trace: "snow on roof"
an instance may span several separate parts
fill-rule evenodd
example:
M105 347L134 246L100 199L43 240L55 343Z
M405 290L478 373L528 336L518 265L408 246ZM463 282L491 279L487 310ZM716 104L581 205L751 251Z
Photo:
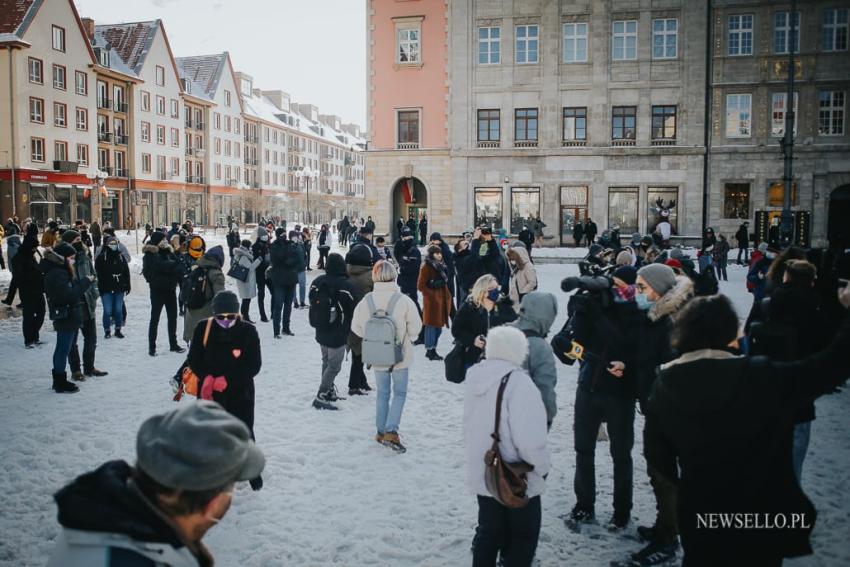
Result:
M125 64L137 74L141 71L145 59L151 48L159 22L155 21L102 25L96 26L96 34L102 34L105 40L118 55Z
M108 62L108 68L118 72L129 76L138 78L138 74L126 64L120 55L107 40L103 30L96 28L92 43L93 47L108 50L109 57Z
M213 100L217 91L223 71L226 66L226 53L196 56L175 58L182 77L188 79L199 88L193 89L192 94L196 96L203 94L207 98Z

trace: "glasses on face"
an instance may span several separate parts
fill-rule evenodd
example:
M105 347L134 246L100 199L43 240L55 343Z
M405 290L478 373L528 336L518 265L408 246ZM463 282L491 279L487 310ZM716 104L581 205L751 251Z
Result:
M220 321L227 320L231 321L236 319L238 316L238 314L230 313L226 313L222 314L216 314L214 318Z
M648 290L648 286L644 284L640 283L635 283L635 288L638 292L643 293Z

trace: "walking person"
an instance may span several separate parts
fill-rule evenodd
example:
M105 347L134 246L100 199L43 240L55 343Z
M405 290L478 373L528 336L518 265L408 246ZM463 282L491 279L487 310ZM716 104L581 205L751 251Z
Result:
M750 243L749 226L749 221L744 221L739 227L735 235L738 247L737 261L738 265L748 265L749 263L749 247ZM741 257L743 253L744 259L743 264L742 264Z
M310 263L311 259L311 253L313 242L312 234L309 227L305 226L302 230L301 235L301 241L304 248L306 261L306 271L311 271Z
M309 295L310 312L309 317L310 323L315 329L315 338L320 347L322 361L321 382L316 396L311 405L317 409L337 410L334 404L339 398L334 382L340 371L345 356L355 303L355 290L348 277L344 260L341 255L334 253L328 256L325 274L318 277L311 284Z
M718 281L728 281L727 266L730 247L725 235L719 233L718 237L718 241L714 248L713 255Z
M368 246L358 245L351 247L345 258L346 266L346 271L354 290L354 303L356 307L363 298L374 289L374 281L372 277L372 257ZM356 395L366 395L371 389L363 369L362 352L362 342L359 336L351 332L348 337L348 345L352 355L352 360L349 375L349 396Z
M521 301L525 295L536 290L538 286L536 270L530 259L525 247L510 247L507 252L506 255L510 265L511 273L509 287L509 296L513 304L514 310L519 313Z
M211 302L212 317L200 320L195 327L186 361L188 366L199 378L199 399L216 401L229 413L240 420L250 430L250 438L254 441L255 391L254 379L262 367L261 347L258 334L253 324L242 319L239 313L239 303L237 295L227 289L216 293ZM260 490L263 485L262 477L258 475L249 479L252 490Z
M266 274L270 264L270 248L268 231L260 225L257 229L257 234L256 239L251 248L251 252L254 259L260 259L261 263L257 267L255 271L256 283L256 294L260 315L260 322L269 322L266 312L265 305L265 292L267 284Z
M74 267L76 252L73 245L60 241L51 249L46 250L39 266L44 276L44 286L50 311L50 318L57 333L56 342L53 355L53 390L57 393L73 393L79 390L76 385L68 382L66 370L70 351L82 323L82 305L85 301L83 296L93 282L94 276L81 279L77 279Z
M401 453L406 452L406 448L402 443L399 436L400 423L407 393L410 367L413 362L413 348L411 342L420 332L422 323L415 305L411 299L400 292L395 282L398 275L394 266L386 261L379 261L372 270L374 288L357 305L354 311L351 328L352 334L361 339L365 336L367 323L376 310L383 310L392 320L396 335L396 344L401 345L402 351L402 360L389 367L372 365L378 392L376 398L376 441Z
M443 360L436 350L443 327L448 327L452 310L452 299L448 286L448 270L443 260L442 249L438 246L430 245L420 271L417 287L423 296L423 323L425 327L425 336L426 358L433 361Z
M156 356L156 342L160 317L164 307L167 317L167 326L168 338L171 352L181 353L186 351L178 344L176 335L177 321L177 299L176 290L181 272L181 267L170 244L166 241L165 234L159 231L154 231L151 236L149 243L143 247L143 266L142 273L149 285L150 292L151 312L148 332L149 356Z
M587 217L584 226L584 234L586 245L588 248L594 243L598 230L596 223L589 217Z
M188 343L192 340L198 323L213 316L212 301L216 294L225 289L225 279L222 269L225 261L223 249L219 244L209 249L197 262L186 277L183 296L187 307L184 317L184 324L183 339Z
M420 243L419 241L420 246L425 245L426 237L428 233L428 227L429 225L427 217L425 214L423 214L418 224L419 233L420 237Z
M322 224L318 238L318 244L319 258L317 266L320 270L325 269L326 262L331 246L331 236L329 228L327 224Z
M295 290L298 283L299 273L304 271L305 264L303 250L298 244L286 238L284 229L279 228L276 232L276 238L270 248L270 266L266 274L273 287L271 307L271 313L274 338L281 339L283 335L294 336L290 325L293 301L295 296Z
M584 226L578 218L574 223L572 231L572 237L574 241L574 247L580 247L584 238Z
M33 223L27 227L25 236L20 248L12 261L13 276L19 284L22 314L22 332L26 348L33 348L44 343L40 338L40 332L46 314L44 282L44 274L40 268L41 254L38 249L37 226Z
M242 267L248 272L244 281L236 279L236 285L239 297L241 301L240 312L243 320L252 324L253 322L250 317L250 307L251 299L257 296L257 270L263 261L261 258L254 258L251 252L252 245L251 241L246 239L241 241L240 247L235 249L233 259L234 264Z
M239 248L241 239L239 237L239 231L238 226L230 226L226 236L226 241L229 253L229 258L232 264L234 256L234 251Z
M541 247L543 242L544 234L543 228L547 226L540 218L538 213L535 218L532 224L533 232L534 232L535 244L536 247ZM616 246L619 247L619 241L617 241Z
M296 298L293 294L293 308L300 309L306 308L306 294L307 290L306 281L306 270L308 266L308 257L305 251L305 247L302 243L302 234L300 230L294 230L289 232L289 238L292 243L294 248L298 254L301 254L303 261L300 265L297 275L298 295ZM296 224L296 229L299 227Z
M408 296L416 306L421 318L422 314L417 286L422 263L421 254L411 229L405 226L401 231L401 239L395 244L393 253L398 263L398 277L397 282L402 293ZM424 327L415 341L414 345L424 344Z
M14 268L14 259L20 249L22 242L22 236L19 234L20 230L16 223L11 222L7 224L5 242L6 240L7 251L8 267L12 275L6 297L1 301L4 305L11 306L17 293L18 289L17 281Z
M536 551L542 518L541 497L551 462L547 442L546 411L539 390L521 366L528 353L528 343L522 332L513 327L502 327L491 331L486 348L486 360L469 369L465 382L463 428L466 458L466 484L469 491L476 496L478 503L478 527L473 552L472 567L496 567L499 554L505 566L530 566ZM486 481L485 456L494 444L495 439L503 462L530 465L531 469L526 475L528 503L524 507L510 508L500 503L488 489ZM494 415L497 429L494 433Z
M522 229L518 235L518 241L522 243L525 247L528 253L529 258L531 258L531 251L535 241L535 237L534 233L527 224L524 224Z
M117 238L113 236L106 235L102 252L95 258L95 268L103 310L102 324L104 329L104 336L107 340L113 336L111 331L114 320L115 337L121 339L126 338L121 329L124 325L123 314L123 308L125 295L130 293L131 283L128 262L121 252Z

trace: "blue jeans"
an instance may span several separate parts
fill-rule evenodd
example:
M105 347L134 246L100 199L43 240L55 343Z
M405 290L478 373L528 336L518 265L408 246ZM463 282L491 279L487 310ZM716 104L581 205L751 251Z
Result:
M298 272L298 300L297 300L294 292L291 302L296 308L299 304L299 299L301 304L305 304L306 288L306 271Z
M66 331L57 331L57 339L53 356L53 371L57 373L64 373L66 368L71 347L74 342L78 329Z
M436 348L438 341L442 331L442 327L425 326L425 345L428 350Z
M409 368L395 369L392 373L384 370L374 370L377 388L376 409L376 427L379 434L390 432L398 432L401 416L406 398ZM392 382L392 402L390 405L390 390Z
M271 311L274 336L279 335L281 330L281 310L283 313L282 329L286 330L290 330L290 322L292 307L292 303L295 292L295 284L283 286L275 285L273 289L271 307Z
M810 438L811 422L797 423L794 428L793 436L792 459L795 476L799 484L801 480L802 468L809 444Z
M109 330L114 319L116 332L123 326L123 308L124 292L106 292L101 295L101 299L103 307L103 325L105 332Z

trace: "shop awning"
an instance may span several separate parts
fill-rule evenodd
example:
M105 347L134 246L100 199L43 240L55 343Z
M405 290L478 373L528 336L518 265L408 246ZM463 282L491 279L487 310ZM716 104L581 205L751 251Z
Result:
M29 182L29 184L31 187L35 187L44 188L48 187L48 184L46 183L37 183Z
M65 189L72 189L73 187L73 185L67 184L54 184L55 189L56 188Z
M61 202L55 201L37 200L39 201L30 201L29 204L32 205L53 204L62 204Z

